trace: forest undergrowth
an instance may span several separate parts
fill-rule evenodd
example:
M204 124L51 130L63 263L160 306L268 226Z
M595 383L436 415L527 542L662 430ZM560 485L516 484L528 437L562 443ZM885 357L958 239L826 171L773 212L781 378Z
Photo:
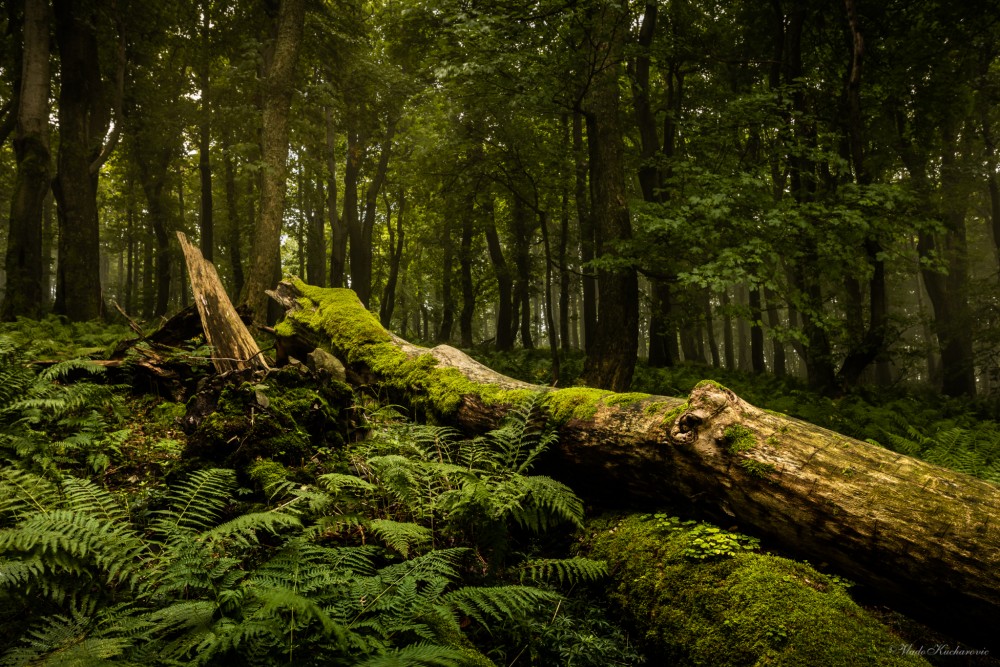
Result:
M381 404L300 368L216 385L202 368L200 390L178 402L172 394L135 393L126 366L107 370L84 359L101 357L128 334L124 329L66 326L53 320L5 325L0 332L0 660L2 665L567 665L652 665L669 655L672 664L751 664L797 664L821 654L828 664L846 664L862 649L878 664L925 664L892 648L904 644L909 621L890 613L872 615L846 597L850 583L762 552L754 539L669 513L595 521L571 488L532 469L555 439L535 402L518 408L501 428L474 438L443 427L408 422L401 407ZM825 403L801 390L761 378L719 378L756 403L832 426L838 420L905 452L896 418L913 414L913 454L943 457L948 430L971 434L952 440L953 464L992 480L997 444L973 409L898 397L906 413L892 403L867 408L860 398L845 399L820 421ZM662 560L661 576L648 598L622 586L629 567L615 541L627 534L629 547ZM669 372L641 370L636 389L681 394L705 369L683 368ZM531 353L484 360L510 374L538 381L545 363ZM754 604L738 617L725 612L745 605L749 594ZM816 647L815 636L838 637L837 643ZM803 613L786 615L791 598Z

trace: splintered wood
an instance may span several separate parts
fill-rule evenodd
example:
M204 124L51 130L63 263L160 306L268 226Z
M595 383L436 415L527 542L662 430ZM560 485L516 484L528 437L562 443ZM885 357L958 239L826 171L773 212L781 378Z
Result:
M183 232L176 232L184 254L196 305L200 316L207 343L214 348L212 361L217 372L222 373L252 368L266 370L268 366L258 345L238 315L223 287L214 265L203 257L201 251L190 243Z

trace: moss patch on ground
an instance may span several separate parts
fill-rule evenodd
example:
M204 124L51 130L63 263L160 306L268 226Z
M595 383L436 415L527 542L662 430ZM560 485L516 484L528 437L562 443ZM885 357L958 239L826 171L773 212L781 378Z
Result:
M609 596L621 610L626 620L641 635L652 664L739 666L749 665L840 666L869 665L892 666L929 664L917 655L905 655L901 648L905 643L853 601L841 580L818 572L809 565L766 554L735 551L733 556L721 552L717 557L696 559L691 556L696 540L705 538L705 524L669 527L649 516L634 515L623 519L596 521L588 541L591 557L608 561L613 579Z

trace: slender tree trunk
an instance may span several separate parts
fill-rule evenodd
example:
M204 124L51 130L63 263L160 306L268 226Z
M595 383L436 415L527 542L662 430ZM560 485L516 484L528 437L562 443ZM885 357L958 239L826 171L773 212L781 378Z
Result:
M23 48L14 149L17 167L10 207L9 230L5 262L6 282L3 302L0 306L0 319L11 322L18 316L39 317L45 301L42 283L42 221L44 202L50 187L49 117L49 13L47 0L26 0L24 5Z
M262 324L267 320L268 298L264 290L272 288L275 275L280 273L280 242L285 201L288 147L288 119L304 22L305 0L281 0L277 20L277 35L271 62L267 64L263 82L263 97L261 206L251 253L250 269L240 300L251 307L255 323Z
M601 8L595 36L596 52L608 58L594 74L588 94L586 115L589 147L591 188L596 236L595 250L598 254L612 256L616 254L612 243L630 240L632 232L624 172L625 162L622 124L619 113L619 75L624 36L629 32L623 22L630 16L626 2ZM623 392L630 386L638 349L638 278L634 268L600 269L598 277L599 300L597 325L593 342L589 345L583 376L589 385Z
M396 288L403 258L405 231L404 221L405 211L405 195L400 189L395 229L388 223L390 259L389 273L380 304L380 321L383 327L389 328L395 307L396 295ZM405 332L406 313L405 308L402 323Z
M202 61L199 73L200 101L201 109L199 137L200 215L199 219L200 249L205 260L213 262L215 248L213 210L212 173L210 157L211 135L211 102L210 79L211 55L210 32L210 2L204 1L201 6L202 24L201 28L202 52L201 57Z
M760 289L759 285L749 284L749 291L748 300L750 315L750 345L751 371L756 374L763 374L766 370L762 321L763 316Z
M471 348L473 344L473 322L475 313L476 297L472 271L473 258L472 253L472 245L474 233L474 218L475 210L474 206L469 206L462 212L462 233L459 257L460 265L460 284L462 295L462 307L460 313L460 335L461 345L466 348Z
M575 173L574 184L574 194L578 223L582 269L583 276L582 281L583 346L586 351L594 339L597 319L597 296L596 275L590 263L595 257L595 237L594 224L589 203L589 184L588 179L589 167L583 129L583 114L575 113L573 117L573 146Z
M97 38L98 19L95 12L85 11L78 0L54 0L53 5L60 62L59 124L60 130L57 173L53 188L58 205L59 235L57 292L54 310L74 321L96 320L104 314L99 270L100 264L99 226L97 204L98 170L91 168L101 157L102 141L109 125L109 108L104 98Z
M227 243L233 281L233 294L241 295L244 284L244 277L242 257L242 238L234 167L229 145L224 145L222 149L225 177L225 193L227 213Z
M442 317L436 339L440 343L450 342L454 323L454 302L452 286L453 278L454 247L452 236L451 223L447 220L442 230L441 242L443 255L442 265L441 288Z
M522 346L526 349L534 349L531 331L530 283L531 275L531 267L530 246L532 233L531 214L527 207L521 199L515 195L513 199L512 210L512 228L514 244L513 250L516 279L514 283L514 293L513 298L520 315L520 330Z
M314 180L311 174L307 174L308 178L307 182L306 213L308 223L306 244L307 248L306 274L311 285L326 286L327 271L326 266L324 210L324 196L322 180Z
M349 199L356 199L357 186L348 189L345 181L345 214L349 239L351 287L366 305L370 303L372 284L372 242L376 211L377 198L385 182L391 149L395 134L396 120L390 117L382 144L376 171L367 187L363 216L353 213L347 214ZM360 170L361 163L353 164L349 159L349 169ZM361 134L355 134L356 145L364 139ZM365 152L355 148L361 155ZM353 176L356 180L357 171Z
M784 346L775 333L781 325L780 316L778 310L778 296L776 292L765 288L767 323L771 332L771 340L773 352L772 361L772 372L777 377L784 377L786 374L786 363L785 350Z
M336 157L335 150L336 140L331 111L329 107L324 107L324 118L327 176L327 210L331 232L331 246L329 284L334 287L343 287L346 273L347 232L344 223L339 214Z
M736 365L733 333L732 326L731 304L728 292L724 290L721 294L721 306L723 314L723 349L725 365L726 370L736 370Z
M544 309L551 363L552 386L558 386L561 374L558 338L553 314L552 301L552 260L547 217L544 213L539 213L539 221L543 242L543 246L545 262Z
M719 349L715 333L714 322L710 292L705 290L702 297L704 318L711 357L712 366L716 368L720 368L720 358Z
M512 287L513 283L508 264L505 259L497 230L493 205L490 201L485 219L485 233L491 262L495 272L498 290L497 318L496 325L495 348L499 351L507 351L512 350L514 345L513 326L514 315L513 310Z

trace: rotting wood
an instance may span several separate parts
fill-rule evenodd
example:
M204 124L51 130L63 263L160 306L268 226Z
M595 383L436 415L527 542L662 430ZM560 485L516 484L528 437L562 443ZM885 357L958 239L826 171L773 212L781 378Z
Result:
M447 345L429 349L412 345L386 331L348 290L324 290L299 283L282 283L274 293L289 311L279 333L297 338L300 345L321 345L345 363L349 380L400 401L402 392L438 419L472 431L495 427L525 390L546 392L542 403L559 425L559 443L548 471L593 503L623 507L685 506L694 514L764 538L769 545L831 568L873 590L901 609L969 641L996 645L995 624L1000 614L1000 487L784 416L760 410L715 383L701 383L685 402L673 398L534 386L502 376Z
M203 257L201 252L189 242L183 232L177 232L187 265L191 285L207 343L214 348L212 360L214 366L219 373L249 369L267 370L268 366L259 347L237 313L223 287L214 265Z

